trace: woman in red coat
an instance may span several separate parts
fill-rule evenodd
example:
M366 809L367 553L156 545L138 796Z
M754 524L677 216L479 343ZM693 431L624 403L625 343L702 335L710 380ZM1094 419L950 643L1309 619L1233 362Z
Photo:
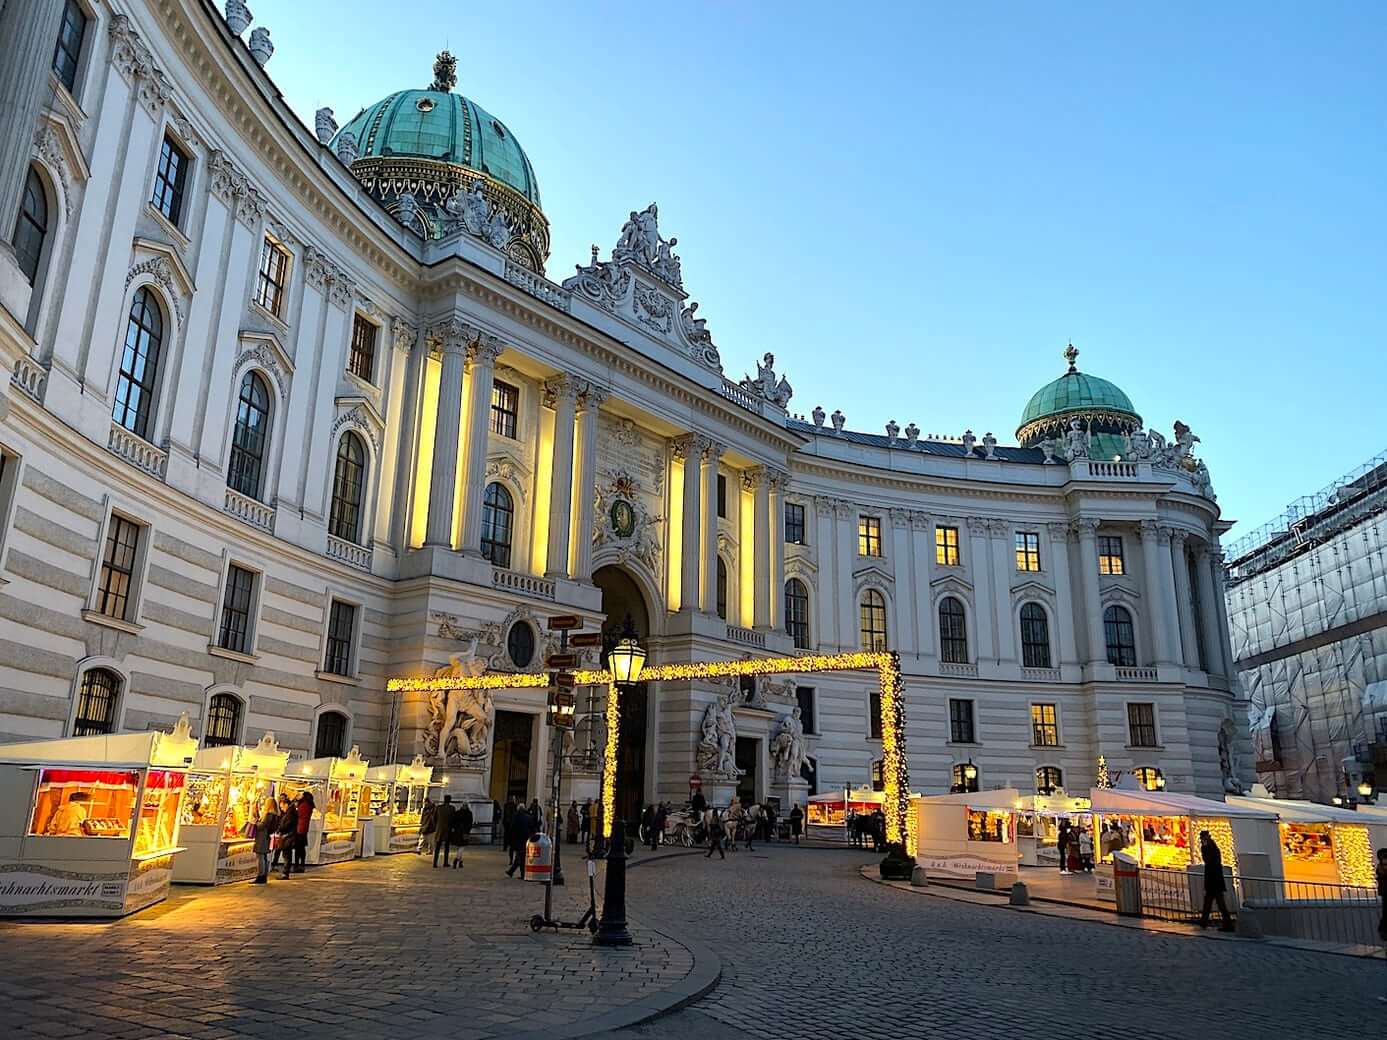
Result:
M297 801L296 809L297 817L294 833L294 848L285 858L285 869L283 877L288 880L291 870L300 874L305 871L306 853L309 829L314 807L314 800L310 791L304 791Z

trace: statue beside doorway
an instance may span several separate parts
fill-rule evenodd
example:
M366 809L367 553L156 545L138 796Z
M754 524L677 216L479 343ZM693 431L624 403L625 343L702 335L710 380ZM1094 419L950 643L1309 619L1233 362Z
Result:
M770 753L777 777L799 777L806 758L803 725L801 719L801 710L797 705L790 715L782 718L778 730L771 743Z
M741 775L735 762L736 726L733 711L735 692L728 692L720 696L705 709L696 759L699 770L715 777L737 778Z
M452 689L431 692L429 699L430 716L422 738L422 751L427 758L448 765L456 765L484 758L488 751L495 717L494 699L490 690ZM466 652L449 656L450 664L436 670L434 678L473 678L486 672L486 661L474 655L478 641L475 636Z

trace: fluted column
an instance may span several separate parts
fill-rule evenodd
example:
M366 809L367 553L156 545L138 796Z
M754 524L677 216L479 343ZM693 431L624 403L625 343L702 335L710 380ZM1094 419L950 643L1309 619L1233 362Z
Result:
M467 377L468 407L468 432L466 448L461 548L466 555L480 556L481 526L491 401L494 379L495 362L504 347L493 335L480 334L472 347Z
M1157 529L1157 545L1158 581L1163 594L1162 618L1167 634L1169 662L1174 665L1181 665L1184 659L1176 578L1172 561L1171 543L1176 530L1168 525L1159 525Z
M1068 523L1050 523L1048 527L1058 603L1056 620L1060 664L1073 664L1079 661L1076 642L1076 631L1080 610L1074 599L1068 547L1071 533Z
M1207 545L1201 545L1196 551L1196 576L1199 583L1199 611L1205 651L1206 671L1212 674L1226 674L1225 653L1221 648L1222 637L1216 614L1217 605L1216 592L1212 568L1215 564L1216 553L1211 552Z
M1100 523L1096 518L1082 517L1076 523L1083 587L1083 603L1087 637L1086 659L1089 665L1105 664L1107 660L1099 581L1099 572L1096 541L1096 533Z
M1175 592L1175 607L1184 664L1188 668L1197 670L1201 667L1199 655L1193 596L1189 573L1189 564L1186 552L1187 532L1172 528L1170 550Z
M989 520L988 526L992 566L993 608L996 643L996 657L999 662L1018 660L1016 647L1018 636L1013 619L1011 603L1011 580L1016 574L1014 530L1010 524L1000 519Z
M467 329L462 323L453 321L436 326L429 333L441 343L442 359L439 393L435 421L435 430L425 536L425 546L453 547L453 521L460 442L463 385L467 354Z
M701 466L701 498L702 516L701 525L702 547L702 587L701 608L706 613L716 615L716 593L718 516L717 511L717 479L720 462L724 447L711 441L706 441ZM733 605L729 601L727 610L729 617L734 616Z
M972 619L976 645L976 661L996 661L995 621L995 610L991 604L996 594L991 576L994 568L988 533L989 521L981 517L968 517L967 522L969 542L966 562L971 573L975 602Z
M699 580L701 502L701 458L708 439L696 434L688 434L672 442L673 458L683 463L682 521L680 572L680 610L697 610L699 606L700 587Z
M1171 630L1167 604L1173 591L1167 575L1162 569L1160 561L1163 556L1168 563L1170 553L1160 546L1158 525L1150 519L1141 521L1139 528L1147 597L1149 605L1147 610L1156 665L1173 663L1171 648Z
M550 507L545 576L553 578L566 578L569 574L569 550L572 525L573 473L576 406L579 386L576 379L566 375L560 375L544 383L544 404L555 411L550 484Z
M53 0L7 0L0 10L0 39L3 43L4 60L0 62L0 244L0 249L12 256L11 233L14 227L33 145L39 109L44 95L49 89L49 75L64 5ZM15 315L22 321L25 315Z
M589 582L592 575L596 458L599 426L598 419L600 407L607 397L607 390L586 383L577 402L578 461L574 490L576 504L573 532L573 577L578 581Z
M753 492L754 499L753 514L753 542L751 546L741 545L741 551L753 553L754 609L753 625L758 629L768 629L771 623L770 588L771 561L770 556L770 473L765 467L760 467L743 472L743 487Z
M787 473L772 471L770 475L769 494L770 524L769 555L770 585L769 597L770 609L770 627L782 631L785 625L784 610L785 511L784 494L788 479Z

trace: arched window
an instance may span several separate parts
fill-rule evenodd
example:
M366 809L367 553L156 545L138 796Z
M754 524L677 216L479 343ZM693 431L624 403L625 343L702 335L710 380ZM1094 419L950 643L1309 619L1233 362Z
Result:
M511 564L514 510L512 496L502 484L494 482L487 486L484 493L481 529L481 553L494 565L501 568L509 568Z
M31 166L28 171L21 204L12 239L19 266L31 286L35 283L49 227L48 199L43 183L35 168Z
M326 711L319 715L317 722L314 757L340 757L345 754L345 748L348 720L343 713L335 711Z
M269 426L269 394L264 379L256 372L247 372L241 383L228 470L228 487L251 498L260 499L263 483L264 456Z
M1035 770L1036 793L1044 795L1052 794L1063 787L1062 769L1052 766L1042 766Z
M1162 771L1156 767L1145 766L1134 769L1134 776L1143 789L1150 791L1164 790L1166 786Z
M863 594L860 604L860 637L862 650L883 651L887 649L887 628L886 605L883 595L875 589L867 589Z
M950 596L941 600L939 606L940 658L943 663L966 664L969 660L965 614L963 605L957 598Z
M716 560L716 569L715 608L717 616L723 620L727 620L728 576L726 564L722 557L718 556Z
M234 745L238 743L242 709L242 702L240 698L231 693L218 693L210 699L206 723L204 727L203 747L218 747Z
M1133 624L1131 613L1124 607L1115 605L1107 608L1104 613L1104 628L1106 647L1107 662L1120 667L1133 667L1137 665Z
M786 632L791 636L796 649L809 649L808 598L807 588L799 578L790 578L785 585L785 618Z
M78 736L109 734L114 728L118 700L123 681L115 672L101 668L92 668L82 676L72 734Z
M1022 606L1020 613L1020 629L1023 657L1023 666L1031 668L1051 668L1051 658L1047 616L1043 607L1035 603L1027 603Z
M336 458L329 530L333 536L355 543L359 542L366 467L366 450L360 437L349 431L340 440Z
M113 418L116 423L138 436L148 440L163 334L163 314L154 294L147 286L142 286L134 294L129 312L116 388Z

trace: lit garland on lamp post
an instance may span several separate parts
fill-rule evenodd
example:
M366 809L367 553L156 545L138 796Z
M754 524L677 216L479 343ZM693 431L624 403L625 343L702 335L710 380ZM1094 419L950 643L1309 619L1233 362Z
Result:
M618 687L614 681L607 684L606 735L601 793L602 819L602 835L604 839L610 839L615 811L615 795L618 761L618 740L620 712Z

